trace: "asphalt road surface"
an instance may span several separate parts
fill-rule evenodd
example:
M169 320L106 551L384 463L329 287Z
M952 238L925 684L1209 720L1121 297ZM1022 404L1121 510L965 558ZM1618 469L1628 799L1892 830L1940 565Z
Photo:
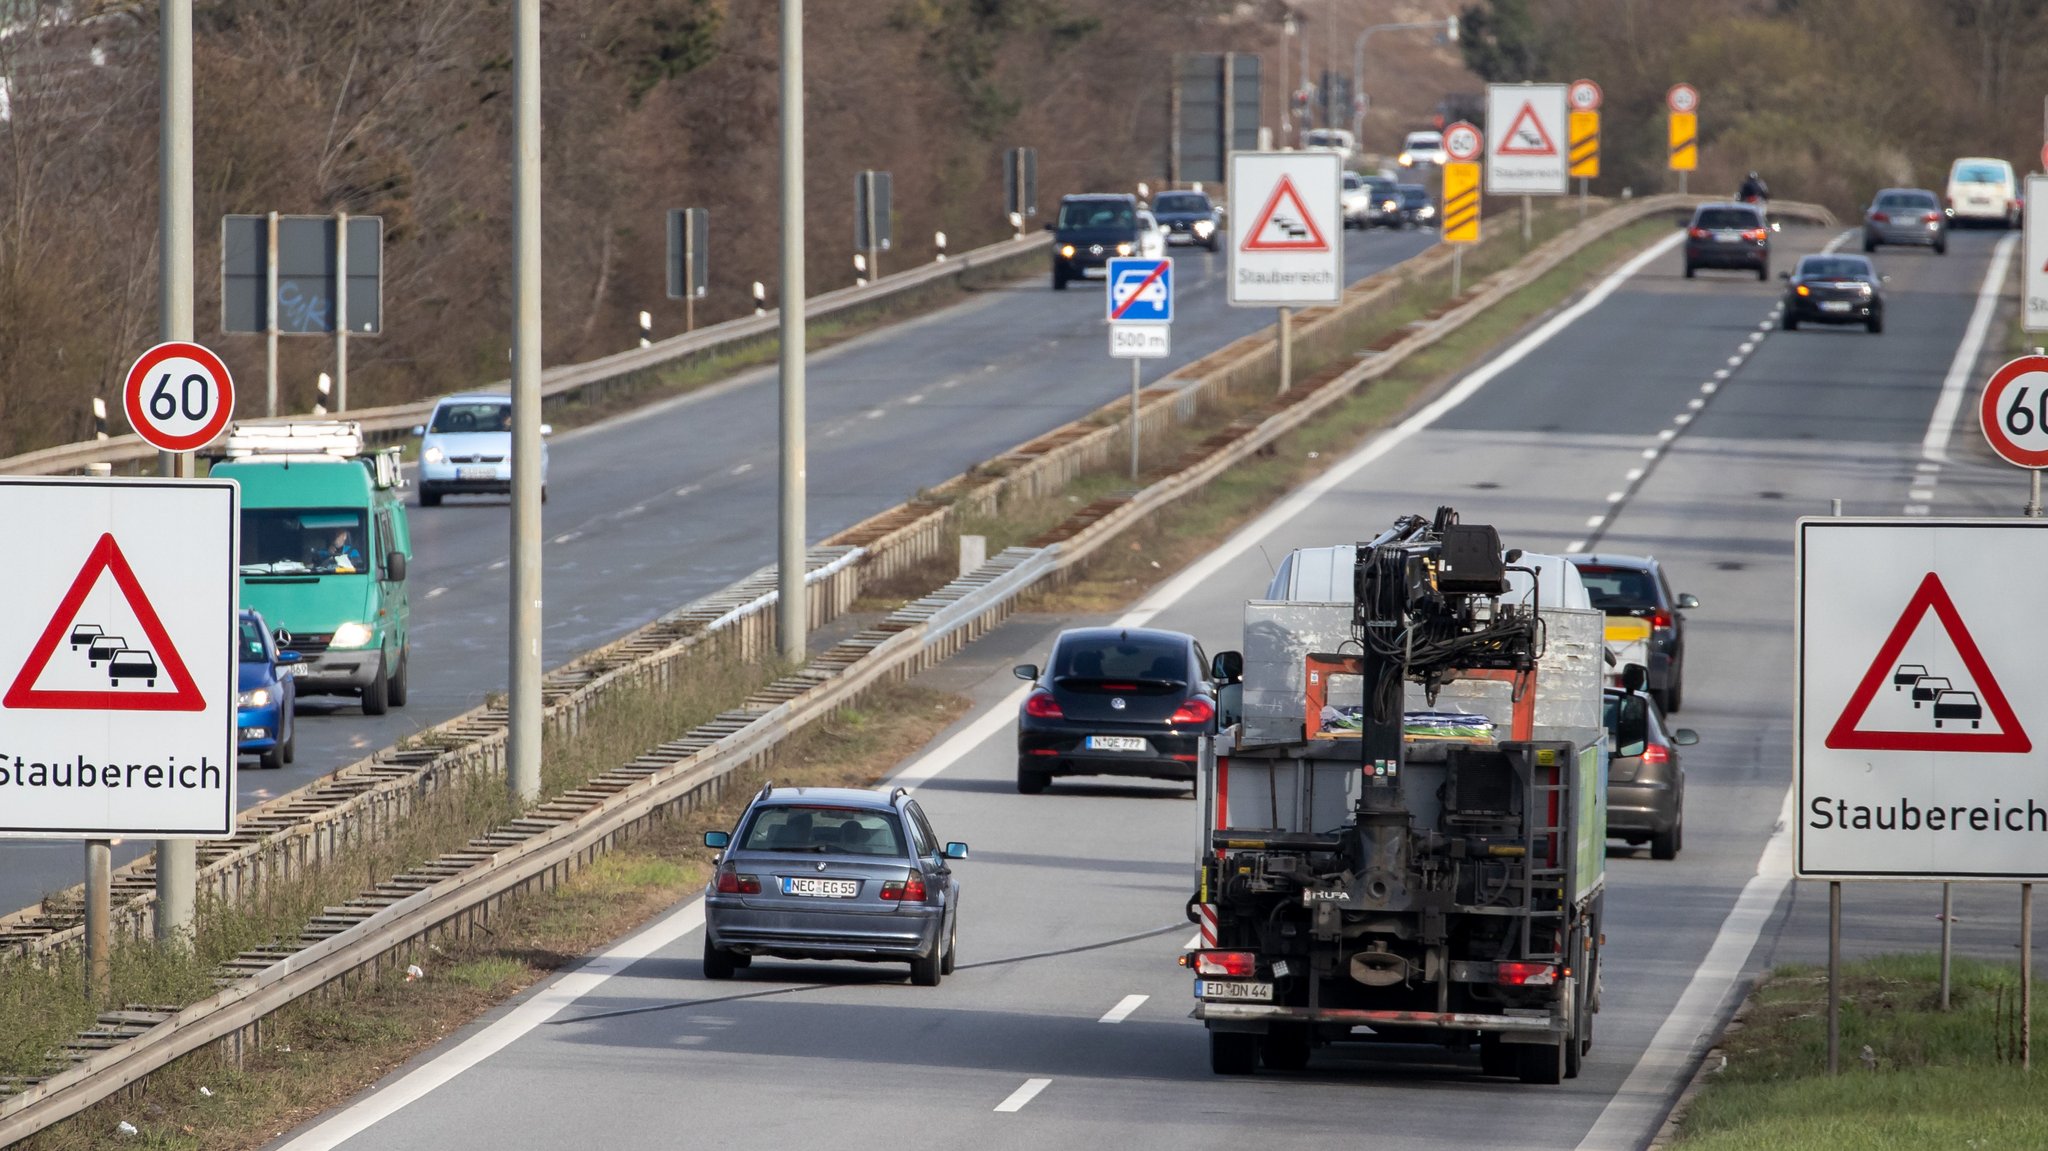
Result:
M1055 294L1046 275L1035 275L928 316L877 331L811 357L807 375L809 465L808 538L820 540L1128 392L1129 369L1108 356L1102 289L1086 282ZM544 510L545 663L550 668L776 561L777 376L767 369L555 438L550 448L549 501ZM243 806L283 794L403 737L479 705L505 682L510 523L503 497L450 497L442 507L410 511L416 555L410 569L414 614L410 703L381 717L365 717L352 699L312 696L300 704L296 764L267 773L245 758L238 782ZM1272 309L1227 306L1224 255L1177 247L1177 314L1171 358L1142 362L1147 383L1274 321ZM81 881L83 863L79 840L0 843L0 908L15 909ZM1346 272L1353 281L1426 250L1437 242L1433 230L1344 232ZM117 845L117 866L150 849L146 840Z
M978 1147L1627 1148L1645 1144L1748 971L1814 952L1813 890L1794 896L1782 826L1790 777L1792 522L1843 498L1847 511L1892 514L1918 500L1938 397L1958 355L1997 236L1959 232L1947 257L1885 253L1891 303L1887 331L1774 329L1777 283L1711 273L1687 282L1668 240L1632 274L1538 327L1550 339L1483 367L1410 421L1348 457L1121 618L1194 632L1211 651L1236 647L1241 608L1287 548L1367 538L1399 514L1454 504L1468 523L1495 523L1509 547L1656 553L1704 606L1690 614L1683 725L1702 735L1687 751L1686 849L1672 862L1617 844L1610 851L1604 1003L1583 1075L1555 1088L1478 1078L1476 1057L1388 1046L1319 1053L1307 1072L1224 1079L1209 1074L1203 1030L1190 1019L1189 978L1173 961L1192 933L1182 914L1197 849L1194 805L1167 785L1062 782L1040 797L1015 794L1011 663L1040 657L1057 627L1100 620L1017 619L928 676L978 699L976 712L903 771L943 838L966 840L959 970L936 990L907 986L901 969L760 961L729 983L700 978L701 908L693 901L448 1041L357 1102L278 1141L296 1151L601 1143L612 1148L786 1144L862 1148L931 1143ZM1896 913L1873 890L1854 924L1867 941L1931 947L1924 892ZM1794 229L1780 237L1779 267L1835 237ZM1970 945L1994 953L2004 944L1990 932Z

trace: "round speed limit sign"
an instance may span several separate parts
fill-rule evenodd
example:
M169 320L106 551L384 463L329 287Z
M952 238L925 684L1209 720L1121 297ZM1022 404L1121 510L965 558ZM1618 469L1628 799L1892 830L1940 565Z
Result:
M234 389L230 374L218 356L203 346L185 342L167 342L148 349L129 370L124 387L124 408L129 424L142 439L163 452L193 451L215 438L228 424L234 409Z
M1680 83L1671 87L1667 94L1667 105L1672 112L1689 113L1697 110L1699 103L1699 95L1697 89L1687 83Z
M1477 160L1482 149L1482 138L1478 128L1469 122L1459 121L1444 129L1443 142L1446 154L1453 160L1462 161Z
M1980 424L1987 442L2000 457L2019 467L2034 469L2048 468L2048 356L2029 356L2017 358L1995 371L1987 383L1980 402Z
M1597 83L1589 79L1580 79L1572 83L1568 89L1568 100L1572 109L1578 111L1589 111L1598 110L1602 103L1602 90Z

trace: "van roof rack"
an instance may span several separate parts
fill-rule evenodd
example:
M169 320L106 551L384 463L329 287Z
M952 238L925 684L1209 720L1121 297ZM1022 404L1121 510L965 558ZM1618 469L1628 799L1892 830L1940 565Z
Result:
M236 423L230 426L223 452L230 459L258 456L283 456L299 458L356 458L364 453L365 441L360 422L349 420L304 420L273 423Z

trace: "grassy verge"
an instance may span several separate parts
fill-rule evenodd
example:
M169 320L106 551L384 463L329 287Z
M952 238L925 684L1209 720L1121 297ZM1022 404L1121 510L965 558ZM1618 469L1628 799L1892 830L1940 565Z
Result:
M2036 1148L2048 1146L2048 1093L2042 1092L2038 1073L2023 1072L2017 1064L2017 967L1958 958L1954 963L1950 1012L1938 1010L1936 955L1887 956L1844 966L1840 1076L1825 1074L1825 971L1806 967L1779 969L1751 994L1741 1025L1730 1030L1722 1044L1728 1061L1691 1104L1676 1145L1686 1151L1731 1151L1766 1147L1778 1151L1903 1151L1927 1148ZM2037 1035L2048 1015L2037 1003L2034 1013Z
M426 972L422 980L407 982L401 970L322 1000L301 1002L266 1023L262 1045L237 1068L213 1053L190 1057L154 1076L137 1092L111 1100L16 1145L22 1151L78 1151L99 1147L189 1149L253 1147L351 1097L489 1007L700 890L709 871L701 832L730 826L763 775L785 784L869 786L959 715L967 704L960 698L898 684L875 691L858 707L808 729L780 747L770 768L741 778L725 803L665 822L552 891L512 901L486 934L438 943L413 960ZM135 1137L115 1133L124 1120L140 1130Z

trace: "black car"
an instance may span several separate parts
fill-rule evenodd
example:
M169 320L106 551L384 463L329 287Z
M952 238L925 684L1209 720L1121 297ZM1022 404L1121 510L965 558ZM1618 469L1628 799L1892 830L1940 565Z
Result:
M1646 619L1651 624L1647 686L1666 712L1676 713L1682 706L1685 610L1700 608L1699 600L1689 593L1673 594L1661 564L1655 558L1606 554L1571 555L1594 607L1609 615Z
M1221 213L1205 193L1197 191L1170 191L1160 193L1152 205L1152 213L1167 233L1166 239L1169 246L1198 245L1212 252L1219 250L1223 231Z
M1426 187L1421 184L1396 184L1395 190L1399 205L1397 210L1398 224L1412 227L1423 227L1432 225L1435 221L1436 211Z
M1800 323L1861 324L1871 333L1882 333L1884 316L1883 278L1868 258L1851 254L1816 254L1802 257L1795 269L1783 276L1788 282L1780 323L1784 330L1796 330Z
M1130 194L1088 194L1063 197L1055 220L1047 225L1054 233L1052 264L1052 288L1063 291L1071 279L1105 276L1106 261L1113 257L1138 255L1138 201Z
M1668 729L1654 701L1637 687L1607 688L1604 694L1604 721L1607 732L1609 757L1607 835L1635 845L1649 843L1653 859L1672 860L1682 848L1685 775L1677 748L1696 744L1698 735L1690 729ZM1629 680L1639 686L1640 671Z
M1759 281L1769 278L1770 231L1762 211L1755 205L1731 202L1702 204L1695 211L1687 225L1684 249L1684 276L1692 279L1699 268L1754 270Z
M1370 175L1363 178L1369 198L1365 227L1381 226L1395 228L1400 227L1400 198L1397 181L1388 176Z
M1152 629L1082 628L1058 634L1045 668L1026 663L1013 669L1018 678L1035 683L1019 711L1017 788L1026 795L1042 792L1055 775L1111 775L1163 779L1193 784L1199 736L1214 730L1217 707L1206 659L1197 641L1183 633Z

